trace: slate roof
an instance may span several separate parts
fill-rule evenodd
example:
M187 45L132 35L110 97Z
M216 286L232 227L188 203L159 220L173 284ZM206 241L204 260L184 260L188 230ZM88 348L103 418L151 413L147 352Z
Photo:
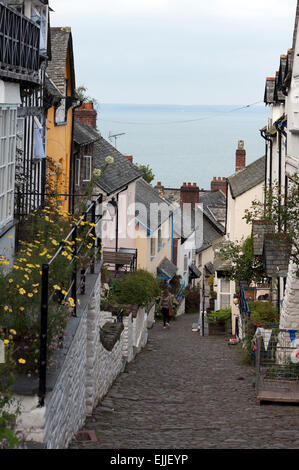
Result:
M141 224L152 232L155 232L158 228L161 225L168 219L171 209L170 203L166 200L160 197L157 191L149 184L142 178L136 182L135 203L137 204L141 204L146 208L146 212L137 208L136 218ZM158 220L158 216L151 219L151 204L166 204L168 211L161 211L161 220Z
M108 195L112 194L127 186L130 183L136 180L142 176L142 174L135 165L131 162L114 147L102 137L99 134L99 140L94 145L94 153L93 157L94 165L94 169L102 169L105 165L105 158L111 155L114 159L114 163L108 166L103 175L96 180L96 184Z
M200 278L202 275L201 271L193 264L192 263L189 267L189 269L192 273L193 274L193 278Z
M283 277L287 277L288 271L289 262L291 251L291 245L287 239L285 240L278 241L273 234L264 234L264 250L263 252L265 268L266 268L267 276L272 278Z
M224 226L218 222L218 218L217 215L222 214L223 218L226 219L226 196L220 191L206 191L204 192L200 192L199 197L199 203L203 205L203 209L206 216L217 228L220 232L224 232Z
M75 74L74 65L73 50L71 28L67 27L56 27L54 28L50 28L51 48L51 59L48 63L47 69L46 70L48 75L54 83L60 92L64 95L65 91L65 72L67 56L68 47L70 47L71 73L71 81L72 97L75 93Z
M259 256L263 255L264 237L267 232L268 233L273 233L275 232L275 228L273 223L262 221L255 221L252 225L252 229L253 247L254 255Z
M80 120L75 118L74 121L74 142L75 142L80 145L87 145L97 141L101 138L97 131L90 126L81 122Z
M200 253L210 247L211 247L213 243L221 238L224 234L225 230L223 228L223 232L219 232L211 222L209 218L206 217L205 212L203 215L203 241L202 246L196 249L196 253Z
M211 262L207 262L209 263L205 264L205 268L208 273L212 275L213 274L215 273L215 269L213 263Z
M59 90L54 83L50 78L46 72L45 79L45 87L48 94L58 99L64 98L63 97L63 95Z
M160 271L170 279L174 279L173 278L176 274L178 270L177 266L174 265L169 259L165 257L161 262L158 267L159 272Z
M242 170L229 177L228 180L232 195L234 199L249 190L253 188L264 181L265 177L265 166L266 160L265 156L264 156L247 166Z

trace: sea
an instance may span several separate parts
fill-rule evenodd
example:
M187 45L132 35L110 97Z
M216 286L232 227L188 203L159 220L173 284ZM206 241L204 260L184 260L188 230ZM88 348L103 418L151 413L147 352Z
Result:
M149 165L155 176L152 185L160 181L165 187L178 188L185 182L197 183L200 188L209 189L211 180L215 177L227 177L233 174L235 170L235 155L239 140L244 140L247 158L246 163L251 163L265 154L265 142L258 131L267 124L269 111L263 104L225 106L141 105L101 103L97 105L98 117L97 125L101 135L122 153L132 155L134 163Z

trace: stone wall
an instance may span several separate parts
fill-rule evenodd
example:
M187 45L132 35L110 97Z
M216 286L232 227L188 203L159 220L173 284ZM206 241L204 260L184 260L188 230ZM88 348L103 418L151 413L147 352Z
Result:
M133 318L131 314L123 318L123 325L116 322L116 317L110 312L100 312L101 280L100 274L88 276L86 284L86 295L80 297L81 307L78 312L78 317L71 319L66 331L69 342L61 353L60 367L56 375L48 374L47 394L44 408L38 408L38 397L32 393L26 396L19 391L16 395L22 406L22 413L18 422L18 428L27 434L27 439L38 443L42 443L44 447L51 449L66 448L76 432L81 429L87 416L91 414L94 408L100 400L104 398L117 377L124 369L125 363L133 360L135 356L146 344L148 335L148 326L154 323L155 304L148 309L140 308ZM117 336L111 340L114 329Z
M299 269L292 263L290 263L287 279L286 288L283 303L280 322L280 329L295 329L299 330L299 280L296 275L296 271Z

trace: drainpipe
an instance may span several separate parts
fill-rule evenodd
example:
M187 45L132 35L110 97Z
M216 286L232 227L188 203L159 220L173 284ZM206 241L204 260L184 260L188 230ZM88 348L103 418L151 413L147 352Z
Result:
M74 152L74 130L75 110L78 108L82 105L83 101L78 101L78 103L72 107L72 121L71 140L71 144L70 165L69 176L70 180L69 189L70 197L69 204L69 211L72 215L74 213L75 203L75 171Z
M281 124L281 122L277 121L279 122L275 122L275 126L278 132L279 138L279 156L278 175L279 197L280 196L281 196L282 174L282 135L286 138L288 137L287 136L286 132L282 129ZM278 225L278 229L280 233L281 230L281 221L279 218ZM279 207L281 207L281 199L279 198Z
M272 140L269 136L265 131L261 130L260 133L261 133L261 137L266 141L265 146L266 144L266 155L265 174L265 185L267 189L268 183L267 177L268 167L268 147L270 142L270 175L269 182L271 187L272 185L272 168L273 148L273 144Z
M174 246L174 215L172 211L172 242L171 240L172 245L172 249L171 262L173 263Z

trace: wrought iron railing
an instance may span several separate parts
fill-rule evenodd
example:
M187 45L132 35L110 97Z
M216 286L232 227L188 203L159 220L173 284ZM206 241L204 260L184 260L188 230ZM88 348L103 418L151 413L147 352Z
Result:
M99 195L96 200L92 201L88 208L74 225L68 235L64 238L56 252L47 264L42 264L41 293L41 301L40 320L41 324L40 331L40 355L39 378L39 406L44 406L46 391L47 361L47 354L48 346L47 342L48 334L48 317L49 303L57 293L54 286L54 291L50 293L49 278L50 269L55 269L55 261L60 257L62 257L66 269L72 264L72 273L68 287L65 287L66 294L62 298L58 296L58 300L57 309L60 305L64 305L62 301L70 296L73 300L73 307L72 316L77 317L77 298L79 291L81 295L85 294L85 278L88 271L92 274L95 272L96 254L101 248L101 239L96 236L96 225L102 217L101 215L96 215L96 205L102 203L102 195ZM78 262L79 255L90 242L93 246L93 256L89 257L88 262L84 266L79 269ZM68 243L72 243L72 255L69 261L63 254L65 247ZM84 233L84 237L80 238L82 227L84 227L86 222L89 222L88 230Z
M39 68L40 32L40 28L32 21L22 14L5 5L4 3L0 2L0 75L3 69L17 73L30 74L38 72Z

